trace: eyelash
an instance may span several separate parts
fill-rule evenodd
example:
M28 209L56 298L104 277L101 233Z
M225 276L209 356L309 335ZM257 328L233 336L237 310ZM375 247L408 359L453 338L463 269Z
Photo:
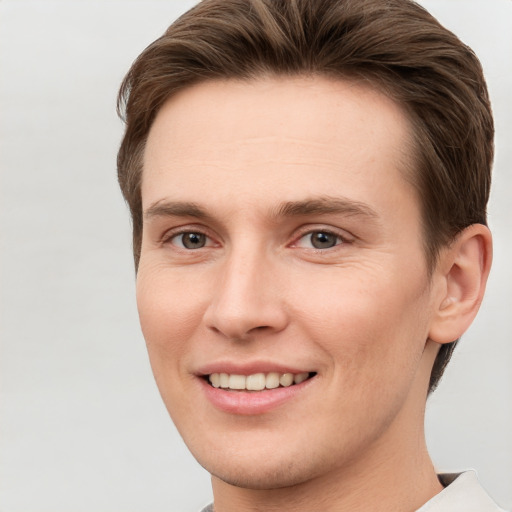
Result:
M194 235L199 235L204 237L208 240L213 240L204 230L200 229L195 229L189 226L189 227L169 231L164 234L160 242L164 245L168 244L172 244L173 240L181 236L182 237L187 234ZM190 251L195 250L183 247L177 247L182 250ZM195 249L196 250L204 247L199 248Z
M307 249L317 252L325 252L330 249L334 249L339 246L349 243L350 241L348 238L333 230L320 228L315 229L309 229L300 234L300 235L292 245L296 247L299 246L300 241L308 237L310 238L311 245L313 245L313 241L312 238L314 234L320 234L335 238L335 244L331 246L327 247L308 247Z
M300 247L299 242L306 237L312 237L315 233L327 235L336 238L336 242L333 246L320 248L316 247L302 247L305 249L320 253L324 253L331 249L334 249L338 247L353 242L350 238L339 233L333 230L319 227L315 229L310 228L301 232L289 246L292 247ZM165 233L162 237L160 243L163 245L172 244L173 240L181 236L182 237L187 234L205 237L206 241L213 241L213 238L209 236L202 228L195 229L191 226L185 228L173 230ZM192 251L215 246L215 243L196 248L191 248L183 247L183 238L182 240L182 246L175 246L179 249L185 251Z

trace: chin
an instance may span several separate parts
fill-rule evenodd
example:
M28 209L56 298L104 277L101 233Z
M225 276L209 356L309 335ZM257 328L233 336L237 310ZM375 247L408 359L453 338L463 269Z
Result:
M321 460L318 453L313 458L313 454L303 450L299 453L290 453L281 449L271 451L263 450L259 453L224 451L220 457L214 452L198 454L192 452L199 464L214 477L228 484L241 488L257 490L268 490L292 487L319 477L325 472L327 464L325 460Z
M293 487L310 480L314 477L314 473L311 468L281 465L278 464L271 467L259 468L255 468L253 464L249 464L248 467L231 467L216 465L217 467L204 467L214 477L230 485L241 488L256 490L269 490Z

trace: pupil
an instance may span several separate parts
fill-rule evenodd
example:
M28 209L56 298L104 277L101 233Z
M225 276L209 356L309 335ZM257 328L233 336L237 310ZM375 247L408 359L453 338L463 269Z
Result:
M205 243L205 235L200 233L187 233L182 236L182 241L185 248L191 249L195 249L204 247Z
M330 233L320 232L316 232L311 235L311 241L313 246L318 249L329 248L335 246L337 237Z

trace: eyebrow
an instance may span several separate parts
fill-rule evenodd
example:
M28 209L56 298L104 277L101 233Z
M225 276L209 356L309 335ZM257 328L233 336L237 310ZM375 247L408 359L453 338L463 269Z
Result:
M309 199L301 201L293 201L284 203L280 205L276 212L275 217L286 217L306 215L342 214L349 216L358 216L365 217L369 219L377 219L379 216L375 210L368 205L364 203L345 198L338 197L322 196L323 197Z
M211 219L212 217L207 211L199 207L196 203L190 202L173 201L159 200L150 206L144 213L144 219L150 219L156 217L193 217L205 220Z
M375 210L368 205L364 203L345 198L325 196L305 200L284 202L271 210L271 218L275 219L311 215L342 214L348 216L364 217L368 219L377 219L379 216ZM191 217L203 220L212 220L214 216L194 202L188 202L165 200L159 200L150 206L144 213L144 219L150 219L156 217Z

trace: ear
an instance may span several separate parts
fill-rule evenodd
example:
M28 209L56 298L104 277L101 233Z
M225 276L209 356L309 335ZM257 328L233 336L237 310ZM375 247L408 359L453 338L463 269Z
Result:
M428 337L439 344L449 343L458 339L468 329L480 307L483 297L492 259L492 237L488 228L481 224L473 224L461 232L452 244L441 252L434 274L436 288L434 313Z

